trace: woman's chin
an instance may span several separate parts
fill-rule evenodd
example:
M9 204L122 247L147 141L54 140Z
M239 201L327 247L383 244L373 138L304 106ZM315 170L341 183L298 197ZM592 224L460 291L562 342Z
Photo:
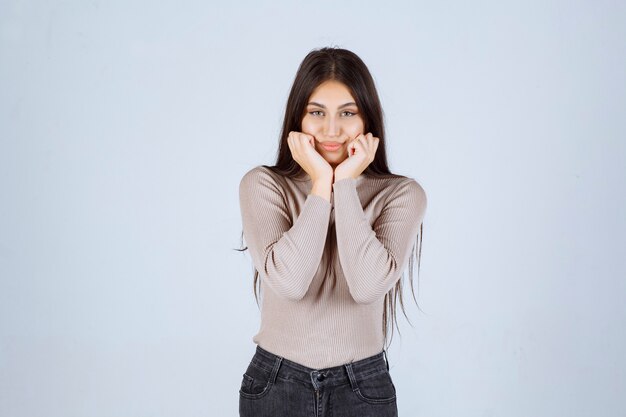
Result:
M335 166L341 163L346 159L347 155L335 155L329 156L331 155L325 155L324 157L325 159L330 165Z

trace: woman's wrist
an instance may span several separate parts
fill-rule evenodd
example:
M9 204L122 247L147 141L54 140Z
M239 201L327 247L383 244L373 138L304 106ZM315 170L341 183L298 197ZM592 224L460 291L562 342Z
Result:
M330 203L330 199L332 188L332 178L321 178L314 181L311 191L311 194L317 195L324 198Z

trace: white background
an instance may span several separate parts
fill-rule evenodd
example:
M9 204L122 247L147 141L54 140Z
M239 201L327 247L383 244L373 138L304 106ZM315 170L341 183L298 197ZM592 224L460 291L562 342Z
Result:
M626 416L626 214L626 5L618 1L379 2L318 0L314 2L34 1L3 0L0 4L0 409L1 417L64 416L236 416L240 379L252 354L260 317L252 292L252 265L248 253L239 253L241 227L237 187L244 172L259 164L273 164L287 95L299 63L311 49L332 44L359 54L372 72L384 107L391 171L416 178L430 199L425 219L418 299L422 314L405 292L411 328L399 310L402 338L395 337L389 355L401 416L559 417Z

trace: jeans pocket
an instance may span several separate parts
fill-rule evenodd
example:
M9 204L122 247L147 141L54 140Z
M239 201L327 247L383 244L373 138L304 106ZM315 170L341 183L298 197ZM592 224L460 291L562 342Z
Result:
M250 399L257 399L262 397L268 393L273 385L270 380L271 371L265 369L257 366L251 363L243 375L239 392L242 397Z
M369 375L362 379L357 379L357 389L353 391L361 400L370 404L382 404L394 402L396 399L396 391L391 376L387 370L383 370L372 375Z

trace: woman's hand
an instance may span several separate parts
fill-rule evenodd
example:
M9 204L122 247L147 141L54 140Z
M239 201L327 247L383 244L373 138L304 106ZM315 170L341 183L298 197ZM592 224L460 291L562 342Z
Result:
M380 138L374 137L372 133L367 133L366 135L360 134L351 142L348 145L348 157L334 169L334 182L350 177L357 178L367 167L374 159Z
M332 182L333 174L332 166L316 150L313 136L302 132L290 131L287 140L293 158L311 178L314 183L321 179L327 179Z

